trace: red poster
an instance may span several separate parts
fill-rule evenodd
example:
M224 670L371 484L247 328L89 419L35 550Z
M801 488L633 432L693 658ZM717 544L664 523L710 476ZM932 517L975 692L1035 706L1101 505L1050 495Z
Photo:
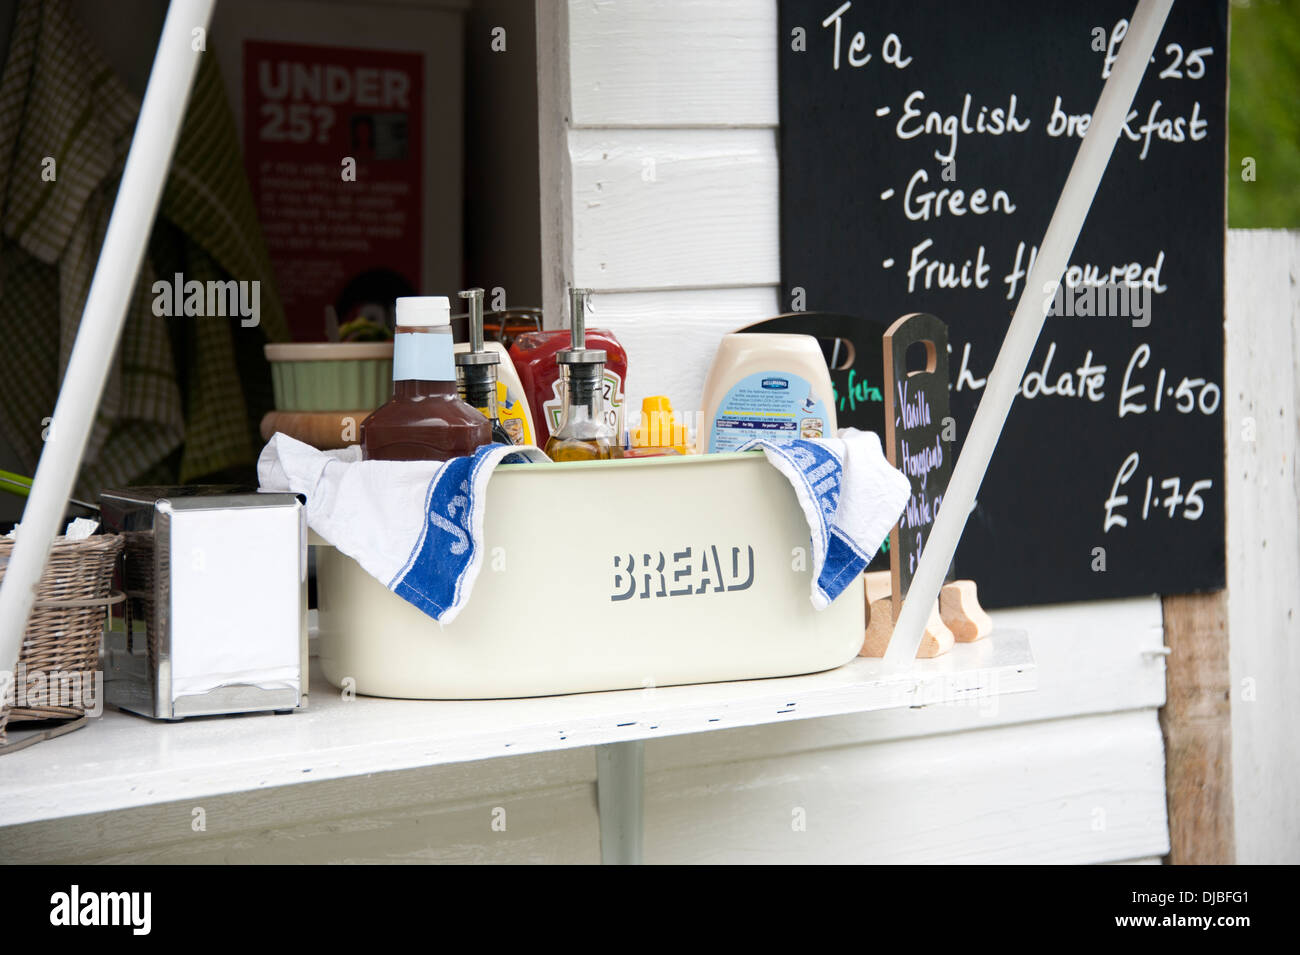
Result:
M244 43L244 135L246 164L293 339L303 342L326 338L327 310L332 307L341 327L358 318L384 323L395 296L416 294L421 286L421 173L423 57L417 53L250 41Z

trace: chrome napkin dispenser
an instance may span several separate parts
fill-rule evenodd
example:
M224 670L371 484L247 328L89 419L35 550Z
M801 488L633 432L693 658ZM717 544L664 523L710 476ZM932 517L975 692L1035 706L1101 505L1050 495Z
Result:
M308 704L306 523L303 503L296 495L225 486L141 487L103 491L100 500L104 525L125 538L121 585L128 598L115 608L105 639L105 700L118 708L154 718L173 720L194 716L302 709Z

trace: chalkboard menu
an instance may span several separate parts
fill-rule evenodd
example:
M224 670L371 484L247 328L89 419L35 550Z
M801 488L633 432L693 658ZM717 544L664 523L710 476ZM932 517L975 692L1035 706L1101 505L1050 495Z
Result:
M1223 346L1227 12L1224 0L1184 0L1174 4L1059 290L1033 290L1053 305L956 554L955 574L976 580L986 607L1215 589L1224 585ZM782 0L779 25L782 293L787 307L845 313L887 324L910 312L932 313L949 326L950 403L959 450L1105 78L1118 54L1134 3L1102 0L1086 4L1029 0L958 3L929 0Z

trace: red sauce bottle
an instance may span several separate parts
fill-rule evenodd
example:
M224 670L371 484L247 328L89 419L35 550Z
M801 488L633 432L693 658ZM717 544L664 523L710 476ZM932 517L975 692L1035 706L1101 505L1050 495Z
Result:
M510 356L518 374L534 418L535 444L544 448L547 441L560 425L565 396L564 385L556 358L558 352L571 347L571 332L565 328L545 331L523 333L516 338L510 349ZM613 333L607 330L591 328L585 330L585 345L587 349L603 350L607 354L603 378L604 421L620 436L623 430L627 366L627 354Z
M364 420L360 434L363 460L420 460L443 461L470 454L478 447L492 442L490 422L479 412L459 398L450 324L450 305L447 297L405 297L396 299L396 328L393 365L393 397Z

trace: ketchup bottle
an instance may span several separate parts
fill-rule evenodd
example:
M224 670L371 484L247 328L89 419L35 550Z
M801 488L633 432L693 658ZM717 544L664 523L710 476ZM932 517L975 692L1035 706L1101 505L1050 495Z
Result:
M396 328L393 363L393 397L364 420L360 432L363 460L421 460L442 461L471 454L478 447L492 442L490 422L482 414L459 398L450 324L450 303L446 297L404 297L396 299Z
M547 440L560 426L566 394L557 358L559 351L571 348L571 332L565 328L545 331L523 333L516 338L510 349L510 356L519 377L534 418L534 441L540 447L545 447ZM594 328L585 330L585 345L587 349L604 350L607 356L601 383L605 422L620 436L623 430L627 364L627 353L612 332Z

